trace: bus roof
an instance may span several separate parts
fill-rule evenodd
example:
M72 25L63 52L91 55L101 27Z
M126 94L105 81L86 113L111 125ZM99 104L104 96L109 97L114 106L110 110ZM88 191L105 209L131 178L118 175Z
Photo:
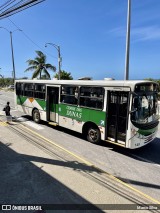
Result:
M17 82L26 83L37 83L49 85L79 85L94 86L113 87L128 87L132 89L130 90L134 90L136 84L145 83L153 83L157 84L155 82L146 80L59 80L55 79L53 80L16 80L15 83Z

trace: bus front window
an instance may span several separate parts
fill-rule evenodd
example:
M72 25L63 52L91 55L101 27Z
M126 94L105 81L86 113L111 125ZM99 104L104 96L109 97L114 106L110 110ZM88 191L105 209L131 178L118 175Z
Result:
M157 119L158 117L158 101L157 94L152 92L153 93L138 94L134 96L133 97L132 106L131 119L136 122L139 123L148 123Z

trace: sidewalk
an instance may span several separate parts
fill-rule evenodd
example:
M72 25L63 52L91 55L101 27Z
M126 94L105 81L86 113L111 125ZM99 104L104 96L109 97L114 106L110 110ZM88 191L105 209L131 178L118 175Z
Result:
M58 148L49 146L46 148L43 146L35 145L36 138L31 139L25 132L18 130L18 125L0 125L0 201L1 204L40 204L38 205L47 204L61 204L63 209L63 204L88 204L90 208L91 206L94 207L94 204L130 204L141 203L140 199L136 194L102 173L95 168L88 166L74 158ZM117 211L114 209L113 213L120 212L118 205L117 206ZM137 212L137 210L130 210L129 212ZM126 206L126 211L131 205ZM102 212L100 209L95 212ZM66 212L64 209L59 212ZM54 211L45 211L49 213ZM86 212L93 212L93 210L88 211ZM75 212L83 212L81 210ZM146 211L141 210L141 213ZM136 205L133 207L136 209ZM107 212L111 212L108 209Z

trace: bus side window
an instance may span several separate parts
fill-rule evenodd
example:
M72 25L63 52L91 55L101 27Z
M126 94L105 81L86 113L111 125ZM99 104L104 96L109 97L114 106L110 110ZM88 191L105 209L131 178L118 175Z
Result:
M70 104L77 105L77 99L75 97L69 96L62 96L62 103L66 103Z
M44 100L45 98L45 94L46 88L44 84L36 84L35 87L34 96L35 98Z
M72 86L71 86L65 85L67 86L62 86L61 91L61 102L63 103L77 105L78 103L78 87Z
M88 107L90 108L101 109L101 110L103 109L104 95L104 88L100 87L81 87L80 90L80 106Z
M16 95L19 95L23 96L23 83L16 83Z
M16 83L16 95L20 95L21 91L21 84L20 83Z
M28 83L24 85L24 96L33 97L34 95L34 84L30 83Z

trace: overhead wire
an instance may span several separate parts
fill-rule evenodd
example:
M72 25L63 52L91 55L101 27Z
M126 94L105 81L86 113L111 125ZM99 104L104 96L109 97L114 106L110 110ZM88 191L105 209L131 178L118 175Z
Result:
M10 2L14 0L9 0L4 3L0 7L0 8L4 6ZM15 1L15 0L14 1Z
M25 0L20 0L20 2L16 3L12 6L9 8L8 8L4 11L2 12L5 12L9 10L15 9L17 7L15 6L20 6L22 4L19 4ZM16 2L16 0L11 0L13 1L9 4L13 4L11 3Z
M2 19L17 13L23 10L33 6L42 2L46 0L20 0L17 4L16 0L11 0L13 1L8 1L8 6L9 5L15 2L15 4L11 5L12 6L6 9L6 10L1 12L0 15L0 19ZM4 4L6 8L7 4L6 4Z
M9 0L7 1L0 6L0 11L4 10L2 11L4 12L0 13L0 19L4 18L21 11L24 9L28 8L43 1L46 1L44 0L19 0L21 1L17 0ZM53 58L57 58L55 57L43 49L36 43L23 31L21 31L26 38L36 46L40 49L47 53L47 55L51 56ZM18 29L20 29L12 20L8 18L13 25ZM6 7L10 6L9 8ZM3 9L7 8L6 10ZM16 4L13 4L14 3Z
M8 0L7 2L0 6L1 10L0 8L0 11L4 9L14 2L16 0Z
M18 3L17 0L9 0L7 1L1 5L0 6L0 20L4 18L8 17L21 11L28 8L38 4L46 0L20 0ZM40 49L47 53L47 55L51 56L53 58L57 58L50 54L45 51L37 44L23 31L21 31L26 38L36 46ZM20 29L12 20L8 18L13 25L16 26L17 29Z
M3 12L11 11L15 9L15 10L22 7L23 6L30 4L31 4L36 1L38 0L32 0L30 3L30 0L20 0L20 1L16 3L12 6ZM14 0L11 2L15 2L15 0Z
M9 17L8 19L16 28L22 30L20 32L31 42L41 50L47 54L49 56L56 59L58 58L49 53L44 49L41 47L30 38L16 23L15 25L15 21L14 23Z

